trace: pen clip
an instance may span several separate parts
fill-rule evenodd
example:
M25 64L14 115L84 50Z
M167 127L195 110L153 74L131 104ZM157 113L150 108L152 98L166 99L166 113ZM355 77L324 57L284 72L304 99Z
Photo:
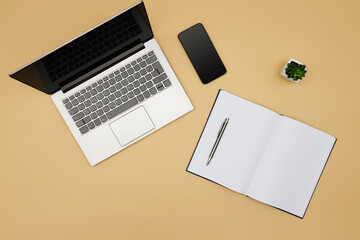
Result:
M217 136L219 136L221 132L224 127L225 123L229 120L228 119L227 117L223 122L219 129L218 134L217 132Z

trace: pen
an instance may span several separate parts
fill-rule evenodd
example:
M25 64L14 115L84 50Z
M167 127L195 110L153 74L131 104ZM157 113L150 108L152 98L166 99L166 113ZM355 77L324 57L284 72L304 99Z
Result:
M218 132L216 140L214 145L210 153L207 163L208 166L211 161L214 155L218 145L219 145L219 143L226 128L229 121L229 118L226 118L222 124Z

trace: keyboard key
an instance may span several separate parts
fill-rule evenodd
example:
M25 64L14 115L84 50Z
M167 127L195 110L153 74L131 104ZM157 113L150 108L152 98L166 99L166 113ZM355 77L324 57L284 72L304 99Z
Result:
M167 77L168 76L164 73L162 74L157 77L153 79L154 84L157 84L162 81L166 79Z
M153 63L152 67L154 68L154 72L155 71L159 74L163 73L164 71L162 67L158 61L154 62L156 63Z
M141 56L140 58L137 59L137 62L141 62L142 60Z
M152 56L147 59L146 58L146 63L149 64L150 64L157 60L156 56L154 55Z
M137 88L133 91L135 95L139 95L140 94L140 90L141 89Z
M115 99L115 103L118 107L122 102L121 99L117 99L116 101Z
M116 91L118 92L114 92L116 93L114 94L116 98L122 97L120 96L122 95L120 91Z
M145 99L144 98L143 95L138 95L137 98L138 101L141 102Z
M104 100L102 101L104 105L107 105L109 103L109 99L108 98L104 98L106 99L102 99Z
M135 79L139 79L141 77L140 73L137 72L133 75Z
M79 109L76 107L73 108L69 110L70 115L73 115L79 112Z
M134 88L133 84L129 84L128 86L127 84L127 89L130 91L134 89Z
M133 84L135 87L139 87L140 86L140 82L137 80L133 82Z
M134 93L133 92L129 92L127 95L128 98L130 99L134 97Z
M85 109L85 105L82 103L78 105L79 110L81 110Z
M83 112L79 112L79 113L75 115L72 117L75 122L81 119L85 116Z
M113 78L109 80L110 85L114 85L116 83L115 78Z
M84 95L85 99L89 99L91 97L91 93L90 92L86 92Z
M130 76L131 75L135 72L133 68L129 68L127 72Z
M119 69L118 71L117 69L114 73L115 75L119 75L120 73Z
M99 118L98 118L94 120L94 124L97 126L101 125L101 122Z
M96 111L97 107L95 105L92 105L92 107L91 105L89 109L93 112Z
M125 87L120 90L122 94L125 94L129 91L125 88L127 87Z
M125 79L121 81L122 86L126 86L129 82L128 83L127 79Z
M145 66L147 65L145 61L141 62L139 64L141 68L147 67Z
M150 56L154 54L154 53L155 52L151 51L147 54Z
M117 89L113 86L109 88L109 91L112 93L114 93L116 90Z
M103 91L104 96L108 96L110 93L110 91L106 89L107 90Z
M97 116L96 112L94 112L90 114L91 119L96 119L97 117Z
M86 115L89 115L91 112L89 108L86 109L82 112Z
M116 95L112 94L108 97L109 101L114 101L115 100L115 96Z
M104 90L102 89L104 89L102 85L101 85L96 88L97 92L100 92Z
M172 84L171 83L169 79L167 79L162 83L166 86L164 87L168 87Z
M143 77L139 79L139 82L142 84L144 84L146 81L147 80Z
M139 66L141 65L137 64L134 66L133 67L135 71L139 71L141 67Z
M147 73L146 69L141 69L140 72L141 75L143 76L147 74Z
M105 90L107 88L111 85L110 84L109 82L105 82L102 86L103 86Z
M159 83L161 84L156 85L157 90L160 91L164 89L164 88L163 84Z
M138 102L136 98L134 98L129 101L117 107L106 114L107 118L111 119L112 118L123 112L132 107L136 105Z
M103 107L103 103L100 101L96 103L96 107L99 108Z
M75 106L79 104L79 101L76 99L75 99L71 102L73 106Z
M100 93L96 95L97 99L100 100L104 98L104 95L101 93Z
M74 100L75 98L75 96L73 95L69 97L69 100Z
M153 87L149 89L150 94L152 95L156 94L157 90L156 91L155 87Z
M131 67L130 63L129 65L128 63L125 67L128 69Z
M118 83L122 78L120 75L118 76L116 76L115 79Z
M76 121L76 126L79 127L83 126L84 124L85 123L81 120L77 122Z
M114 109L116 106L117 105L113 102L109 104L110 109Z
M97 90L96 89L92 89L90 92L92 96L96 95L97 94Z
M146 90L143 94L145 98L149 98L150 96L150 94L148 90Z
M116 83L118 84L115 84L116 89L118 89L118 90L122 88L122 84L120 83Z
M97 87L97 83L93 83L91 86L94 88Z
M122 72L124 72L126 70L125 67L121 67L120 70Z
M91 129L95 128L95 124L92 122L91 122L86 126L90 127L88 128Z
M131 76L127 78L127 81L131 83L132 82L136 79L132 76Z
M65 104L69 103L69 99L64 99L63 102Z
M132 62L131 63L132 66L136 65L136 61L134 61Z
M99 80L99 81L96 82L101 85L104 81L103 80Z
M145 84L147 88L151 88L154 84L150 81Z
M86 125L84 126L83 127L79 129L82 135L83 134L84 134L89 131L89 129Z
M145 55L141 58L145 59L148 58L148 57L149 56Z
M151 74L147 74L145 77L146 80L151 80L152 79L152 75Z
M110 110L109 106L106 106L101 109L105 112L105 113L109 111L110 111Z
M88 107L91 105L91 102L88 100L87 99L84 103L85 106Z
M78 91L76 94L75 92L75 97L79 97L80 95L80 93Z
M100 116L100 121L101 119L102 123L106 122L108 120L106 116L104 115L102 116Z
M93 103L95 103L99 100L95 97L93 97L89 100Z
M72 108L73 106L70 102L65 105L66 109L68 109L68 110Z
M87 89L85 90L89 91L93 88L90 86L89 86L85 88Z
M82 121L86 124L90 122L91 120L90 116L86 116Z
M110 78L107 76L103 78L103 81L106 81Z
M147 89L145 85L141 85L139 89L143 92Z
M108 78L113 78L114 76L114 74L112 73L108 75L110 77Z
M128 97L125 95L124 94L121 98L122 101L125 102L128 100Z
M96 112L97 115L100 116L104 114L104 111L102 109L98 109Z
M157 77L159 74L159 72L155 70L152 72L151 71L151 75L154 77Z
M154 68L150 65L146 67L146 71L149 72L151 72L153 69ZM155 61L154 65L156 63Z

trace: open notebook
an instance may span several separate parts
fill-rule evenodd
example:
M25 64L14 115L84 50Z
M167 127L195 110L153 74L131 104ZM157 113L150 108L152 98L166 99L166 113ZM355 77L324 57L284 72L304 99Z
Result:
M334 137L319 130L248 101L224 91L220 90L201 136L188 166L187 171L212 181L239 193L243 194L262 202L280 209L297 216L303 218L308 205L329 156L336 141ZM226 117L230 119L215 153L209 165L206 164L221 125Z

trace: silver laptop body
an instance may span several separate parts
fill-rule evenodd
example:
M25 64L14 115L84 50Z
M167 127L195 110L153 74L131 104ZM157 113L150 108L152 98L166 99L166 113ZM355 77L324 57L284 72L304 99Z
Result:
M10 74L13 78L49 94L89 162L93 166L138 141L193 109L192 105L156 40L155 41L143 2L139 2L108 20L22 68Z

